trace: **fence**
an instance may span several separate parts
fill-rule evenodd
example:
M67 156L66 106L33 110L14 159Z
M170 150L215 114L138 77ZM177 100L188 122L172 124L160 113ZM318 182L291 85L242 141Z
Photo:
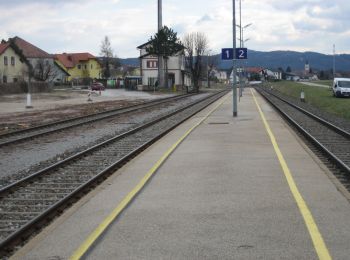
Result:
M0 95L13 94L27 93L28 91L28 84L25 82L17 82L15 83L1 83L0 86ZM51 84L50 84L46 82L31 82L31 93L48 92L52 89Z

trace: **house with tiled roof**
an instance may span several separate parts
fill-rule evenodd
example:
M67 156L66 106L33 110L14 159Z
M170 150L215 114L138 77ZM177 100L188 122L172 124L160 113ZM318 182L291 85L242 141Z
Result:
M70 75L68 78L69 81L80 81L84 79L92 79L101 78L101 70L102 68L100 63L96 57L89 53L64 53L62 54L55 54L55 59L58 64L66 70Z
M168 73L167 78L168 78L167 87L178 86L191 86L192 84L191 78L189 73L185 67L185 58L184 51L182 50L175 55L168 57L167 66ZM148 47L150 47L150 42L147 42L137 47L140 52L139 60L140 58L140 72L142 79L142 85L150 87L157 85L158 77L158 56L150 54L147 50ZM163 62L163 66L166 64Z
M25 76L28 75L29 68L29 64L27 60L19 50L14 46L13 42L2 42L0 45L0 83L11 83L26 80Z
M23 55L29 62L31 64L32 70L31 75L33 79L37 81L54 82L64 82L69 74L60 68L55 62L53 55L48 53L36 46L32 44L17 36L13 38L9 38L8 42L13 42L14 44L20 51Z

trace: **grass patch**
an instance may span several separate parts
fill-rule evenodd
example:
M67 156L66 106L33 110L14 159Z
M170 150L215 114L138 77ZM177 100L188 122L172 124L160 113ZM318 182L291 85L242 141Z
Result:
M326 88L303 85L299 83L288 81L282 81L280 82L269 82L268 85L273 86L277 90L289 96L299 99L300 97L301 90L304 90L306 102L310 104L315 107L327 112L350 120L350 98L337 98L333 97L332 91Z
M333 80L319 80L317 81L310 81L313 83L327 86L331 87L333 83Z

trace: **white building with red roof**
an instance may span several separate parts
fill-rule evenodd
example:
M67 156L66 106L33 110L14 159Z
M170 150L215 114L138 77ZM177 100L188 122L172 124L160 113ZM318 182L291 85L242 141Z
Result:
M0 45L0 83L11 83L26 80L25 75L28 74L28 70L29 66L28 62L21 52L13 45L13 42L2 42Z
M31 75L33 79L37 81L50 82L64 82L69 75L68 73L55 63L54 56L48 53L36 46L32 44L17 36L9 39L8 42L13 42L21 52L26 59L28 60L32 67L32 71Z

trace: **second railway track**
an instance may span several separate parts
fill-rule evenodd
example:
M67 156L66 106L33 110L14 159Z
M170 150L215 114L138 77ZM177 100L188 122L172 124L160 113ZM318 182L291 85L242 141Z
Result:
M262 87L256 87L257 91L275 107L298 131L314 145L331 161L349 176L350 176L350 133L343 129L321 118L298 106L275 94L274 92Z
M188 95L183 95L161 99L156 100L144 103L121 108L115 109L94 114L87 115L74 118L57 121L48 124L35 126L30 128L15 131L0 135L0 147L7 145L25 141L29 139L35 138L52 133L69 129L75 127L109 118L132 112L139 110L148 108L152 107L169 102L182 99L194 94L190 94Z

